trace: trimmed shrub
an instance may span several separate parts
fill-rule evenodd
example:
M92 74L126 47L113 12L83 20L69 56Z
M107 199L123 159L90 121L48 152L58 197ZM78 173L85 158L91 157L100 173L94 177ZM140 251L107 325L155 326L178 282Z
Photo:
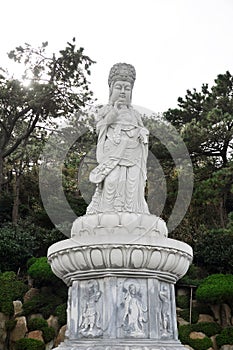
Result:
M233 345L233 327L226 327L228 328L224 328L220 334L216 336L216 342L219 348L224 345Z
M55 337L55 331L53 327L47 327L49 326L45 327L41 329L43 334L42 333L44 341L46 343L47 343L54 339Z
M30 300L29 301L24 303L23 308L23 314L26 316L32 313L41 313L46 320L50 315L55 313L55 310L57 306L63 303L63 299L56 295L51 293L52 294L45 294L41 293L41 294L36 295Z
M45 350L45 345L42 341L34 339L27 338L23 338L15 342L15 350Z
M37 258L33 256L32 258L31 256L31 258L27 260L27 265L26 263L27 269L33 264L36 262Z
M0 311L7 315L13 315L14 310L12 301L16 300L22 300L25 293L28 289L28 288L22 281L18 280L18 279L15 273L11 271L12 272L5 272L1 274L0 275Z
M60 325L61 326L65 325L67 322L67 315L66 308L67 310L67 305L65 302L64 304L57 306L56 310L55 311L55 316L59 317L58 318L58 321Z
M211 339L208 337L206 337L202 339L191 339L190 337L190 333L193 331L199 331L195 329L197 325L184 325L179 327L179 338L182 344L186 345L190 345L194 350L206 350L213 346Z
M201 332L203 332L207 337L211 337L212 336L220 333L222 329L220 325L216 323L212 322L202 322L192 325L192 331Z
M189 340L189 344L187 345L189 345L195 350L207 350L213 346L213 344L210 338L206 337L202 339L191 339Z
M29 320L28 325L28 330L31 331L37 330L41 330L46 327L48 327L48 324L46 320L42 318L33 318Z
M49 285L57 282L57 281L61 282L59 280L54 274L51 269L50 265L49 265L46 257L40 257L42 258L37 258L34 263L31 264L28 269L28 273L35 281L35 286L40 287L48 284Z
M196 293L196 297L199 302L214 304L221 303L228 303L231 305L233 302L233 275L229 274L228 275L220 274L213 274L215 275L211 275L205 279L204 280L197 289Z
M191 325L181 325L183 326L179 326L179 338L182 344L189 344L189 340L190 340L189 334L190 334L192 330L191 329Z
M55 332L54 328L48 326L48 324L46 320L42 318L32 318L34 319L30 319L28 323L28 329L29 331L40 330L42 331L42 335L45 342L46 343L50 342L55 336Z

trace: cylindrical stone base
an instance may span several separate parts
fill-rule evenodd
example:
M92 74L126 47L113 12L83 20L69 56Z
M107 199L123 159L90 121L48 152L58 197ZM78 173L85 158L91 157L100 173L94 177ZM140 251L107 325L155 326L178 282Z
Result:
M114 350L152 350L185 349L178 340L174 289L174 285L165 279L153 278L114 277L116 276L85 280L80 280L74 281L69 289L69 293L67 313L68 317L67 332L67 340L58 347L59 350Z

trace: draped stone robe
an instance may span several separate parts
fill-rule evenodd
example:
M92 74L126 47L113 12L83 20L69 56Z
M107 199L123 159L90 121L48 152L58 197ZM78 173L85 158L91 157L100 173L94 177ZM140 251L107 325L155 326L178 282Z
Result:
M100 110L97 119L96 130L98 135L97 152L97 161L99 165L90 173L90 181L97 184L96 190L91 202L87 209L87 214L110 211L111 212L120 212L149 213L147 204L144 197L144 193L146 178L146 164L148 152L148 130L144 128L140 114L131 107L118 112L111 105L107 105Z

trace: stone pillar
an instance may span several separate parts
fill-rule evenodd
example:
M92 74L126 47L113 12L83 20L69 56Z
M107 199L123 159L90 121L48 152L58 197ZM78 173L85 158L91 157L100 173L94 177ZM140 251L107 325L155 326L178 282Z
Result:
M72 238L57 243L51 246L48 253L48 259L55 274L62 279L69 287L69 293L67 309L67 339L56 349L61 350L169 350L185 349L178 340L174 286L175 282L185 274L192 259L192 249L186 244L166 237L166 224L156 216L147 214L117 213L103 213L95 215L87 215L76 220L73 225Z

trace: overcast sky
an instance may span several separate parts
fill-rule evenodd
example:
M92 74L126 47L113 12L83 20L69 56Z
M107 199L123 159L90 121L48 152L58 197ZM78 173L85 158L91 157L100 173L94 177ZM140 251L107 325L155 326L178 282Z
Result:
M64 48L66 42L76 37L78 46L84 47L84 53L97 62L92 68L91 85L95 96L100 103L106 103L108 99L108 92L107 79L109 70L114 63L121 62L131 63L135 66L137 74L132 103L147 108L155 112L161 112L177 106L177 97L185 95L186 90L194 88L200 89L203 82L212 85L217 75L228 70L233 74L233 0L80 0L8 0L1 3L1 19L0 23L1 41L0 49L1 59L0 66L7 66L6 53L15 47L27 42L33 45L38 45L44 41L48 41L50 50L55 51Z

